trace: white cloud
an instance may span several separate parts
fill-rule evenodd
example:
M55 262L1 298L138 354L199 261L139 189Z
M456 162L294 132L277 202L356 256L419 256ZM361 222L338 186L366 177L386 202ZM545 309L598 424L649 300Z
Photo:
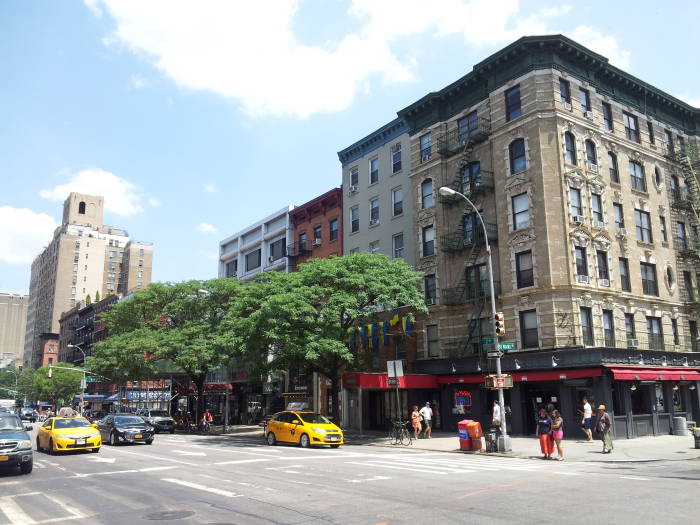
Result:
M116 31L104 39L106 45L122 44L132 51L148 56L162 72L180 86L196 90L206 90L240 102L247 113L254 116L272 115L305 118L312 114L343 110L350 106L358 92L368 92L371 82L380 77L386 85L413 81L420 66L412 57L402 57L397 49L406 37L428 34L436 38L461 34L467 45L484 47L508 43L523 35L553 33L547 26L550 20L570 12L573 8L568 5L528 13L521 9L518 0L434 0L429 9L423 0L353 0L347 12L352 22L359 22L359 30L339 35L336 44L317 46L302 44L292 30L295 16L299 16L302 0L278 0L272 10L268 2L231 2L227 0L213 0L195 5L184 0L90 0L112 16L116 23ZM581 26L573 32L597 50L608 54L619 65L626 65L630 54L620 49L614 38L602 35L590 27Z
M149 200L148 198L148 204L152 207L156 208L160 206L161 204L159 200L154 198L150 198Z
M98 4L100 0L84 0L84 4L98 17L101 17L103 13L101 9Z
M687 93L682 93L684 94L677 95L677 98L683 101L696 108L700 108L700 96L694 96Z
M38 213L26 208L15 208L8 206L0 206L0 260L10 263L20 263L24 264L32 262L33 258L48 244L57 225L53 217L43 213Z
M218 231L218 227L217 229L214 225L204 222L200 222L195 228L197 231L205 233L217 233Z
M209 183L204 186L205 193L206 192L212 193L216 191L216 185L212 183Z
M44 189L40 190L40 196L49 200L61 202L67 198L70 192L78 192L86 194L103 196L106 210L122 216L132 215L142 211L141 201L142 197L137 191L136 187L133 183L114 174L98 168L89 168L70 175L68 182L58 185L51 189Z
M630 64L630 52L626 50L621 49L620 45L614 37L602 34L601 32L590 26L580 25L568 36L595 52L608 58L611 64L621 68L627 68Z
M150 86L150 82L145 79L139 75L133 74L130 78L129 85L131 89L138 90L143 89Z

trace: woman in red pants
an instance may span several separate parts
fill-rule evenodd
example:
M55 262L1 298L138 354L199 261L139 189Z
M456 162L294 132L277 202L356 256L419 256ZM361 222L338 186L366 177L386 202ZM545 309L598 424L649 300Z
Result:
M543 459L551 459L551 455L553 452L554 445L551 433L552 427L552 420L545 409L543 408L539 410L538 416L536 433L539 438L541 450L543 454Z

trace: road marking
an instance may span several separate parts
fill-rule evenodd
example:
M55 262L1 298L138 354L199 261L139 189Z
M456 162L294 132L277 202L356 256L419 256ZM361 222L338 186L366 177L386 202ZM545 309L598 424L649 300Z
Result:
M183 450L173 450L173 452L180 453L178 454L189 456L206 456L206 452L195 452Z
M345 462L349 464L359 465L367 467L377 467L416 472L425 473L430 473L443 475L448 474L448 472L442 471L437 471L425 469L418 469L405 467L401 467L393 465L377 464L366 462ZM465 470L461 472L475 472L473 471Z
M345 480L345 481L353 483L358 483L376 481L384 480L388 480L392 479L391 477L381 476L376 476L369 478L357 479L353 479Z
M5 516L10 522L13 525L29 525L38 523L27 514L24 511L17 503L14 499L16 496L8 496L0 498L0 507ZM40 494L37 492L25 494L23 495L27 496Z
M284 482L299 484L306 485L312 485L312 483L299 481L295 480L288 480Z
M170 458L166 457L147 454L123 450L120 450L111 448L106 450L118 453L130 454L149 458L164 461L168 461L182 464L190 466L202 466L202 465L174 458Z
M110 463L114 463L116 460L116 458L106 458L98 457L94 457L90 460L94 462Z
M581 474L578 472L563 472L555 471L554 474L561 475L578 476Z
M71 515L71 517L57 518L49 520L45 520L40 523L45 523L56 522L65 520L70 519L78 519L85 518L86 516L61 501L57 498L48 494L44 493L44 497L50 500L60 507Z
M251 459L237 460L225 461L213 463L215 465L223 465L240 464L258 462L266 462L271 461L271 457L270 459L264 459L260 458L262 459Z
M160 467L151 467L140 469L139 468L139 472L150 472L157 471L170 470L178 467L174 466L162 466Z
M33 464L35 468L46 468L46 465L43 464L37 461L34 461Z
M621 480L622 479L636 480L645 481L651 480L648 478L639 477L629 476L619 476Z
M206 486L182 480L171 478L161 478L161 481L163 481L199 490L230 498L240 497L244 496L242 494L238 494L220 489Z
M101 476L119 474L146 472L169 470L179 467L173 466L164 466L162 467L152 467L140 469L130 469L115 471L107 471L88 473L81 473L75 474L70 477L77 478L83 478L97 476Z

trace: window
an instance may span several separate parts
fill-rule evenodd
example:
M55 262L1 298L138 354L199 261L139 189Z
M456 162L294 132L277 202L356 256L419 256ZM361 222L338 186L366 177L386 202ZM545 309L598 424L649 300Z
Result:
M565 138L565 159L568 164L577 165L577 159L575 142L575 138L571 132L565 132L564 136Z
M691 348L693 352L698 352L698 326L697 321L689 320L689 327L691 343Z
M664 216L660 216L659 218L660 224L660 229L662 237L662 242L667 242L667 234L666 221Z
M378 158L374 158L369 161L369 184L374 184L378 182L379 178L379 162Z
M610 278L608 260L608 255L606 251L597 250L596 252L598 275L598 280L605 280L609 281Z
M76 294L76 287L72 287L71 290L71 295L75 296Z
M481 182L480 161L470 163L462 169L461 180L462 185L461 192L468 196L472 190L478 188Z
M369 243L369 252L373 254L379 252L379 242L380 241L376 240Z
M322 237L322 226L320 225L316 225L313 229L313 238L314 240L318 240L320 241Z
M634 161L629 162L630 173L632 188L641 191L646 192L647 188L645 174L644 169L642 165Z
M427 353L428 357L438 357L440 353L439 350L438 325L426 325L426 341Z
M518 173L524 171L526 168L525 143L524 138L519 138L510 143L509 148L510 170L512 174Z
M351 232L358 232L359 230L359 209L356 205L355 207L351 208Z
M112 272L108 272L108 279L115 280L116 278L116 274Z
M144 249L142 248L140 249L139 250L139 256L143 257L145 253ZM117 245L118 247L118 242L116 243Z
M581 307L580 310L581 324L582 336L582 340L584 345L590 346L594 345L592 312L591 308L587 307Z
M589 139L585 141L586 162L589 167L590 168L595 166L597 169L597 154L595 145L592 140Z
M78 262L79 260L79 252L75 252L74 255L74 262Z
M75 249L78 250L80 249L80 241L78 240L76 241L75 242Z
M571 187L569 188L570 206L570 211L572 216L579 216L583 215L583 211L582 206L580 189Z
M392 161L392 173L394 174L400 172L402 168L401 143L398 143L391 147Z
M575 260L577 275L580 276L588 276L588 270L586 248L584 247L580 247L576 246L575 249Z
M649 342L649 349L658 350L663 350L664 345L663 342L663 336L661 322L661 318L657 317L647 316L647 330Z
M403 212L403 201L402 190L403 189L400 188L392 190L392 194L393 216L400 216Z
M635 209L635 216L637 239L639 241L650 243L653 242L651 229L650 218L650 213Z
M602 207L602 198L600 194L591 193L591 208L593 219L602 223L604 222L604 219Z
M78 264L74 264L73 267L73 272L77 272L78 270Z
M625 228L623 208L622 204L618 203L613 203L614 217L616 231L620 232L619 231Z
M117 255L118 254L114 251L109 251L109 257L111 258L115 258Z
M359 182L359 171L357 167L354 167L350 169L350 185L353 186L358 186Z
M114 245L114 243L113 239L109 239L108 243L108 247L109 245L110 247Z
M602 109L604 125L604 129L610 132L614 131L614 126L611 105L608 103L602 102Z
M614 323L613 310L602 310L603 318L603 325L605 345L607 347L615 347L615 338Z
M634 313L625 313L625 329L627 340L636 338L636 333L634 317Z
M527 193L523 193L512 197L513 229L516 230L529 227L530 226L529 207L529 199Z
M237 277L238 265L238 260L236 259L226 263L225 268L225 276L228 278L233 278Z
M143 276L143 271L137 271L137 276L138 278L142 278ZM236 269L237 267L237 260L235 261L236 263Z
M679 181L678 177L675 175L671 175L670 180L670 188L672 196L674 200L680 200L681 197Z
M78 213L81 214L85 214L86 212L86 203L82 201L79 204L78 209Z
M531 250L530 250L516 254L517 287L522 288L532 286L534 285L532 254Z
M116 263L114 262L109 262L109 269L112 270L116 269Z
M684 285L686 293L685 300L692 302L695 300L695 294L690 271L683 271Z
M683 137L679 135L678 134L677 139L679 146L679 150L681 154L684 154L686 152L685 141Z
M137 288L142 288L143 284L141 281L137 281Z
M630 114L626 112L623 112L623 121L625 128L625 134L627 139L637 142L640 142L639 132L638 125L637 117Z
M687 239L685 223L681 222L677 222L677 232L678 248L682 251L687 250Z
M669 130L664 130L664 131L666 138L667 146L667 150L668 154L674 154L675 152L674 141L672 132Z
M299 241L299 248L300 250L304 250L309 248L307 245L307 233L305 232L301 232L298 237Z
M140 267L144 266L144 262L141 258L140 260L139 258L137 266L138 265Z
M478 129L478 124L477 113L478 112L474 111L469 114L463 118L458 120L458 132L460 144L465 145L469 137Z
M673 343L674 345L678 345L680 344L679 337L679 333L678 328L677 319L673 318L671 320L671 324L673 339Z
M427 179L421 183L421 203L423 209L433 206L433 184L432 179Z
M393 250L393 258L403 258L404 241L404 237L402 232L393 236L392 240Z
M434 225L424 226L422 230L423 248L423 256L427 256L435 254L435 242Z
M430 160L432 153L432 138L430 133L422 135L419 140L420 148L421 162L424 162Z
M654 132L653 125L651 121L647 121L647 125L649 140L650 144L655 144L655 137Z
M281 238L273 242L269 246L269 256L272 261L276 261L284 257L285 257L286 245L285 239Z
M618 168L617 157L613 152L608 152L608 162L609 166L610 178L611 182L618 183L620 182Z
M425 299L427 304L431 305L436 303L436 279L435 274L429 274L424 277L424 283Z
M379 222L379 199L375 198L370 200L369 210L370 212L369 214L370 226Z
M643 290L644 295L649 295L658 296L658 289L655 264L641 262L640 267Z
M520 95L520 89L519 85L509 89L505 93L506 115L506 121L510 121L522 115Z
M261 251L259 248L245 255L246 271L250 271L259 268L261 265Z
M520 312L521 343L522 348L531 348L539 346L537 328L537 315L536 310L531 310L529 311Z
M338 219L333 219L329 221L329 241L333 241L338 239L339 231L339 224Z
M581 106L582 113L586 116L588 116L587 113L591 112L591 107L590 96L589 91L581 88L579 90L579 99Z
M657 186L661 186L663 182L663 177L661 171L658 167L655 167L654 170L655 183Z
M559 81L560 95L560 99L562 103L566 103L570 104L571 102L570 83L564 79L560 79Z

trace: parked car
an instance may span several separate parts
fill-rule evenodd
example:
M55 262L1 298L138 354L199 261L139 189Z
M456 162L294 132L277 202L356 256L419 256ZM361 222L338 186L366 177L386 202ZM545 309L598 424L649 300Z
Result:
M27 431L32 430L31 425L23 426L21 419L16 415L6 412L0 412L0 466L6 466L19 467L24 475L32 472L33 466L33 457L32 444Z
M110 445L115 446L121 443L131 443L142 442L148 445L152 444L154 437L154 428L147 422L142 417L131 414L109 414L97 423L98 429L102 437L108 441Z
M305 411L284 411L276 414L268 421L264 432L268 445L274 445L278 442L298 443L302 447L306 448L312 445L329 445L333 448L338 448L344 441L342 430L324 416L317 413Z
M138 409L136 414L144 418L154 429L155 433L159 433L161 431L168 432L173 435L175 428L175 424L174 419L170 416L166 410L144 409Z
M100 434L94 425L82 417L50 417L38 429L36 439L36 446L38 451L45 450L50 454L61 452L77 450L91 450L98 453L102 443Z
M27 420L33 423L37 421L38 414L35 409L25 407L20 409L19 414L21 420Z

